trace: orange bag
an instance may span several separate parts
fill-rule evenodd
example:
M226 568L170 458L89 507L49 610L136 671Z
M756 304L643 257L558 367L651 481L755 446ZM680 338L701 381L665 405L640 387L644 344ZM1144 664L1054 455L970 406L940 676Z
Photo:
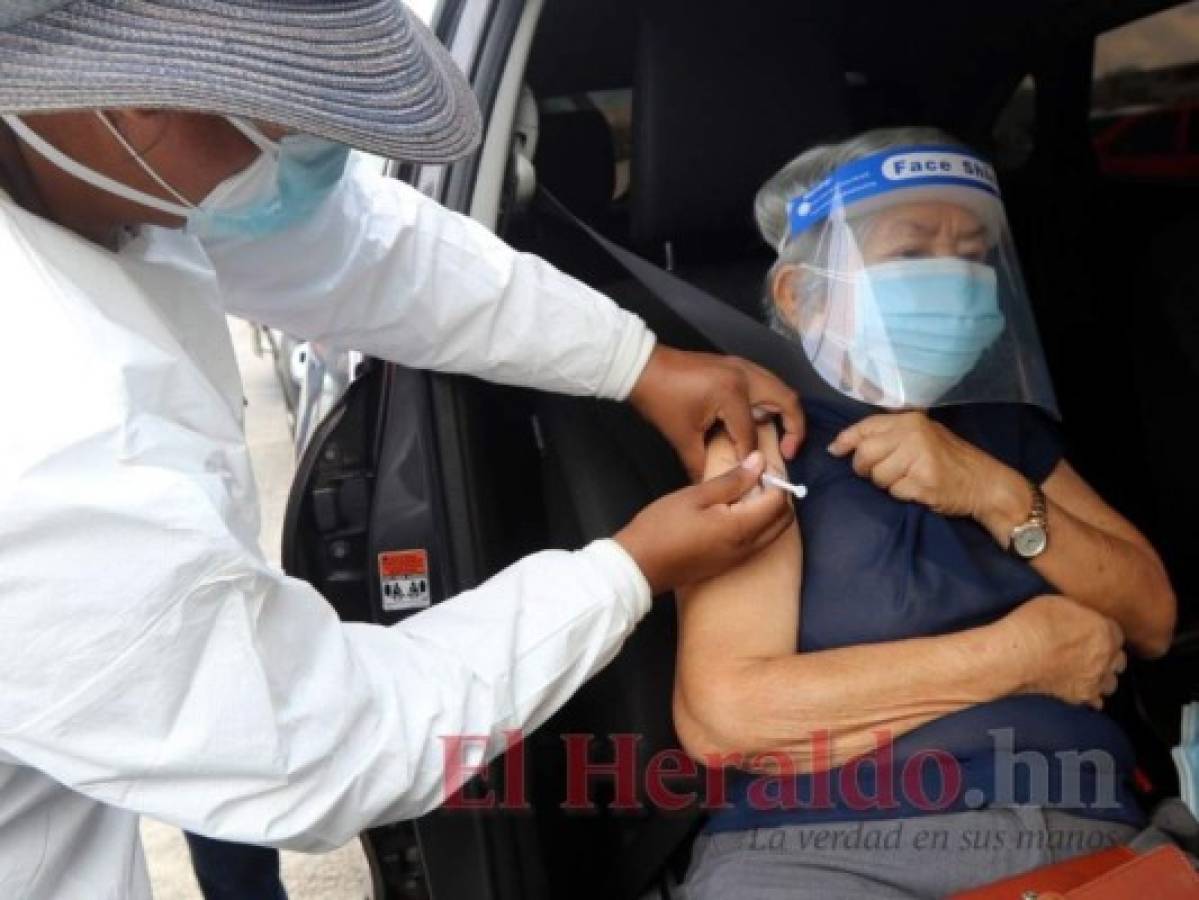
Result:
M1199 876L1179 848L1169 844L1140 855L1126 847L1120 846L1077 857L979 888L953 895L952 900L1089 900L1126 900L1137 897L1155 900L1199 900Z

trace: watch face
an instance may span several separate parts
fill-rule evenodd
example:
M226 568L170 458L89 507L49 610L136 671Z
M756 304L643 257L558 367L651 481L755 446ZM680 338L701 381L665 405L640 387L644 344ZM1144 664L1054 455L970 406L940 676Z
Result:
M1017 554L1026 559L1038 556L1047 548L1047 531L1039 525L1026 525L1016 530L1013 536L1013 548Z

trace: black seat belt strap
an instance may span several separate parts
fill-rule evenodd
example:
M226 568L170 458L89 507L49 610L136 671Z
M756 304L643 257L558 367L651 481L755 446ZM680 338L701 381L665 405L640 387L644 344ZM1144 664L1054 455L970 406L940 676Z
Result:
M604 237L576 216L544 188L538 188L538 197L550 212L579 229L633 277L655 299L693 328L716 349L751 361L772 372L806 399L815 398L858 417L869 415L874 409L837 391L816 373L806 355L790 341L744 313Z

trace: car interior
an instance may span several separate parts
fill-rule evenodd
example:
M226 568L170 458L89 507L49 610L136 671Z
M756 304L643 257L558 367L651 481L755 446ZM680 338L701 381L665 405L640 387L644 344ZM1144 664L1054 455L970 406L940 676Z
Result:
M756 190L777 168L808 146L884 125L923 124L939 126L994 158L1061 409L1071 462L1096 489L1143 530L1163 555L1179 596L1180 617L1174 649L1162 660L1135 663L1109 707L1134 740L1146 806L1179 791L1168 749L1178 742L1179 709L1199 694L1199 569L1192 514L1199 501L1186 420L1199 384L1199 183L1102 175L1092 143L1091 100L1097 36L1179 4L1155 0L897 4L876 0L762 0L735 11L717 0L546 0L523 79L536 107L535 125L513 133L513 175L530 164L538 184L601 234L758 319L763 276L774 257L756 235L751 206ZM313 492L341 482L345 459L328 458L329 437L352 420L364 434L355 452L371 454L404 422L441 462L404 480L441 485L417 495L448 538L460 582L473 583L530 551L577 546L615 532L649 501L684 484L683 470L663 440L623 405L542 395L460 379L403 389L407 374L390 370L348 396L302 468L293 518L315 515ZM391 869L387 896L633 898L672 895L704 815L697 800L678 811L611 809L612 779L594 778L595 810L564 810L565 734L592 734L591 764L613 763L616 735L637 735L638 776L654 753L679 746L670 720L676 621L672 600L661 598L616 660L524 744L532 810L482 810L469 817L434 814L407 831L380 832L374 850ZM710 350L696 330L661 304L582 232L512 184L498 230L513 246L542 256L643 316L665 344ZM372 618L353 598L370 588L371 579L304 563L327 551L312 546L285 551L285 565L313 578L350 618ZM336 522L340 539L374 548L388 544L377 533L402 512L393 506ZM453 424L394 408L414 392L421 403L453 411ZM487 874L468 885L463 858L478 853ZM1028 117L1015 149L1006 130L1014 109ZM666 782L702 798L703 778ZM387 426L366 422L384 409Z

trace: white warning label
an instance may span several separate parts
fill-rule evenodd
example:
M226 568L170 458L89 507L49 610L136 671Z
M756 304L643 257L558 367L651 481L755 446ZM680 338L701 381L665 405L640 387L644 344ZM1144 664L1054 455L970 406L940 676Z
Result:
M379 555L379 572L383 609L390 612L429 608L431 604L431 594L427 551L423 550L386 551Z

